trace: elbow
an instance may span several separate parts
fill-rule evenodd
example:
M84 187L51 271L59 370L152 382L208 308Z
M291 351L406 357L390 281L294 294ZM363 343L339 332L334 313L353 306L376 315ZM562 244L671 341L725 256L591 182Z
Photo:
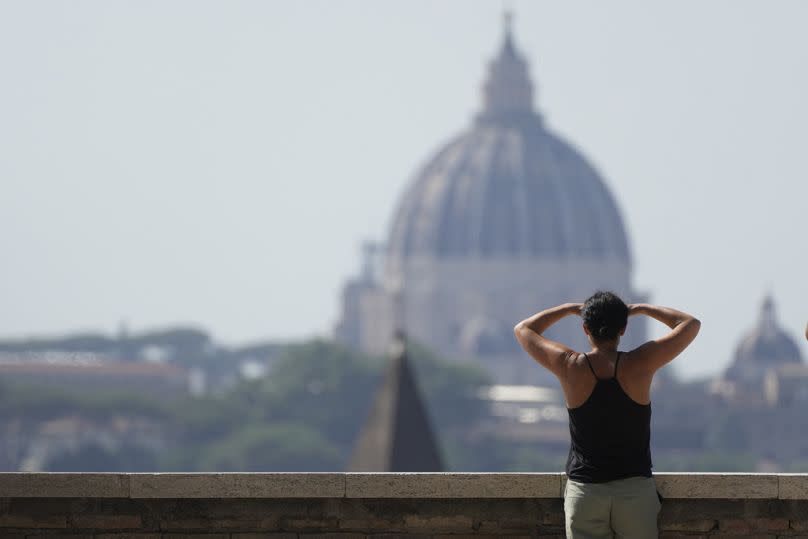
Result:
M522 336L525 329L525 325L523 322L519 322L513 329L516 340L521 343L522 340Z

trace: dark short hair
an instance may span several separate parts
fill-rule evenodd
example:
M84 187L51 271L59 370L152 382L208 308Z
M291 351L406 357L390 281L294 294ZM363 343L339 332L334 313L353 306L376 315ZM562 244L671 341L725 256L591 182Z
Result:
M592 337L596 340L604 341L614 340L627 325L628 315L628 307L616 294L606 291L598 291L585 301L581 314L584 324Z

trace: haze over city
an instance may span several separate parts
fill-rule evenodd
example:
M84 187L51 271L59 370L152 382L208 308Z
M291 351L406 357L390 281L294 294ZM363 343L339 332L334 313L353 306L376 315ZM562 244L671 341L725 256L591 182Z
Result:
M385 240L392 209L407 182L438 144L465 128L480 106L479 91L486 65L500 41L503 4L450 2L357 2L257 3L172 2L37 4L10 1L0 6L0 60L7 83L0 87L0 179L0 248L4 254L0 337L46 335L85 330L115 331L123 319L133 330L191 322L227 342L330 334L337 317L340 286L357 268L359 246L364 239ZM802 156L808 129L805 3L726 2L649 5L636 2L513 3L515 36L536 84L535 105L548 125L585 154L603 176L627 224L635 271L633 282L655 302L685 308L703 320L702 334L675 366L685 378L717 373L729 363L738 338L754 324L764 294L773 294L782 327L798 338L806 324L805 235L808 166Z

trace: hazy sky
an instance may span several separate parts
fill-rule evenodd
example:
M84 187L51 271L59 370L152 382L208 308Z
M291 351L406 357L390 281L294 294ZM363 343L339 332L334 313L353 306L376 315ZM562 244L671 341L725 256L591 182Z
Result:
M395 202L417 167L445 140L468 126L480 103L480 86L488 61L500 46L502 2L454 1L107 1L1 2L0 13L0 337L43 335L79 330L114 331L124 318L133 332L171 323L196 323L226 343L326 334L336 321L342 282L359 269L359 245L365 238L384 239ZM579 148L600 171L618 201L628 228L635 261L634 284L658 302L686 309L703 319L702 334L676 366L686 377L716 372L727 365L739 337L755 323L763 293L774 294L782 324L808 353L802 334L808 315L807 183L808 101L808 1L594 1L514 2L516 44L530 60L538 107L550 128Z

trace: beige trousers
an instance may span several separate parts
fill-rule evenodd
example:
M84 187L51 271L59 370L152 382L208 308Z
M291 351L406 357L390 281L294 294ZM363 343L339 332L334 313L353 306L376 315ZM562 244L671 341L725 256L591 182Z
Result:
M604 483L583 483L567 480L564 495L564 505L567 539L654 539L658 537L657 518L661 505L653 478L633 477Z

